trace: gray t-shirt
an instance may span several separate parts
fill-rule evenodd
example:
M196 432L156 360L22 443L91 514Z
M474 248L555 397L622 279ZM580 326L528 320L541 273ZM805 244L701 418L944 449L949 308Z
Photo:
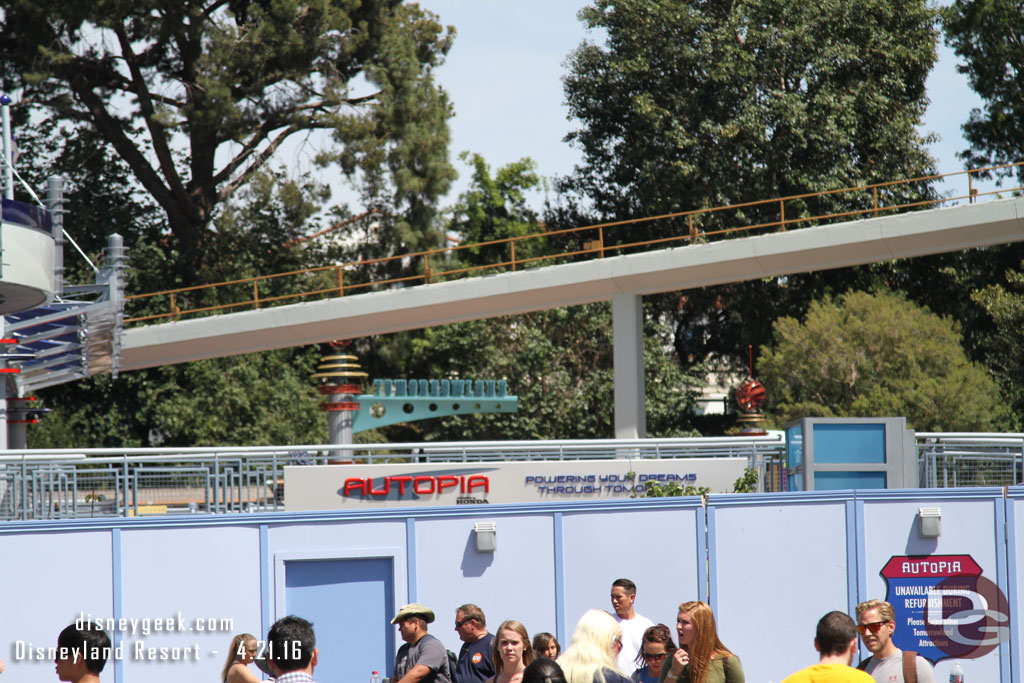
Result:
M880 660L874 657L870 658L864 670L872 676L877 683L904 683L902 660L902 651L898 649L895 654ZM918 683L936 683L933 668L925 659L918 655L916 659L916 670Z
M435 637L427 634L414 644L403 644L397 654L393 680L397 682L410 670L420 664L428 667L432 672L423 679L421 683L452 683L449 667L447 651L443 644Z

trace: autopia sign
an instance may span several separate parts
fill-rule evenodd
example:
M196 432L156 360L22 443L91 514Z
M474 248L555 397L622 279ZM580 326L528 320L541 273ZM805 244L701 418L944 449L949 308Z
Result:
M928 556L893 556L879 572L887 584L886 600L893 605L896 624L893 641L899 649L916 651L933 662L948 658L967 659L979 658L998 647L999 643L1009 639L1009 606L1006 597L996 584L982 575L982 569L971 555L932 555Z
M502 503L626 498L635 495L642 496L651 483L705 486L716 492L729 492L746 467L747 458L638 459L486 463L290 466L285 468L286 509L295 510Z

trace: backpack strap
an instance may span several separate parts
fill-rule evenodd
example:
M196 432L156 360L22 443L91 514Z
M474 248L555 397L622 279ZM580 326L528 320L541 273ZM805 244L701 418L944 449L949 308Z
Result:
M918 653L914 651L903 651L902 656L902 665L903 675L905 683L917 683L916 666L916 660Z
M865 671L868 664L871 661L872 657L867 657L869 658L864 659L858 664L857 669L862 670L860 671Z

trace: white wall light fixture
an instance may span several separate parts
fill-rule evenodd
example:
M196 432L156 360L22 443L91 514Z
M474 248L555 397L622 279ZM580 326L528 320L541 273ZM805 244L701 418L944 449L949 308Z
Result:
M921 507L918 512L919 524L919 533L922 538L938 538L941 534L941 509L938 507Z
M476 550L479 552L495 552L496 548L496 523L492 522L476 522L474 526Z

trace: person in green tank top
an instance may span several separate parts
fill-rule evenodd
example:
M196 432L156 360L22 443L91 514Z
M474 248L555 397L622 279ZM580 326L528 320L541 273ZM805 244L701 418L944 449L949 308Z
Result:
M670 665L662 667L660 683L745 683L745 677L738 657L725 647L718 636L714 615L709 605L702 601L692 601L680 604L677 619L677 632L679 640L679 648L673 655Z

